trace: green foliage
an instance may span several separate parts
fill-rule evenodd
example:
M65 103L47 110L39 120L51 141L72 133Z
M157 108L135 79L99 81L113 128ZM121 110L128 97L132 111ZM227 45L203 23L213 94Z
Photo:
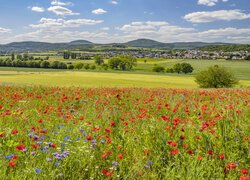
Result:
M165 72L165 68L162 66L156 65L158 66L154 66L153 68L153 72Z
M182 63L181 66L181 71L186 74L188 73L192 73L194 69L193 68L191 65L192 64L186 63Z
M42 61L40 65L41 68L49 68L50 67L50 63L47 61Z
M166 71L166 73L174 73L174 69L172 68L167 68Z
M178 64L175 64L173 68L174 70L174 72L179 73L177 74L181 73L182 69L182 65L180 63L176 63Z
M82 63L78 63L74 65L74 68L79 70L83 68L84 64Z
M64 59L70 59L70 57L71 53L68 51L64 51L63 56Z
M85 64L87 65L84 65L84 69L89 70L90 69L90 65L89 64Z
M70 70L74 69L74 65L73 64L69 64L68 66L67 64L67 69L71 69Z
M182 73L188 74L186 73L192 73L194 69L193 68L191 65L192 64L186 63L178 63L174 65L173 70L175 72L179 74Z
M201 50L208 51L225 51L229 52L238 51L250 51L250 45L238 45L234 44L236 45L216 45L208 46L200 48Z
M91 70L95 70L96 68L96 66L95 65L91 65L90 68Z
M238 83L238 80L234 77L233 73L229 71L223 67L220 67L217 65L210 67L206 70L202 71L196 75L196 80L195 80L199 85L202 88L227 88L232 87Z
M14 61L15 59L15 54L13 52L11 55L11 60Z
M119 69L123 71L130 70L132 70L135 65L136 67L137 63L137 59L130 55L121 55L119 56L114 57L110 59L109 59L108 63L111 69Z
M94 58L96 64L99 65L103 64L104 62L103 58L99 55L96 55Z

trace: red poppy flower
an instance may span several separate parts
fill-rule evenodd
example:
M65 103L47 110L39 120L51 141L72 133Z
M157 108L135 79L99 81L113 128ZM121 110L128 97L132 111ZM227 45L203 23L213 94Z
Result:
M16 165L17 164L13 161L11 161L7 164L11 167L14 168Z
M246 176L240 176L239 180L248 180L250 179Z
M175 150L171 150L171 154L173 155L177 155L179 152L179 150L177 149L173 149Z
M220 154L218 157L220 158L218 159L224 160L225 159L225 155L224 154Z
M123 159L123 158L122 154L118 154L118 157L120 160Z
M16 149L22 151L26 148L24 145L20 145L16 146Z
M208 150L207 152L209 155L213 155L213 151L212 150Z
M241 169L242 174L247 175L248 174L248 170L246 169Z

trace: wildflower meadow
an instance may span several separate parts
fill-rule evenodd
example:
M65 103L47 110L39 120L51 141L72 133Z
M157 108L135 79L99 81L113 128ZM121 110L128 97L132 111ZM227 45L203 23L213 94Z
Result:
M249 180L250 156L249 150L250 136L250 107L250 89L222 89L214 90L192 89L157 89L135 88L102 88L84 89L75 87L67 88L51 87L7 86L1 85L0 94L0 179L113 179L191 179L236 179Z

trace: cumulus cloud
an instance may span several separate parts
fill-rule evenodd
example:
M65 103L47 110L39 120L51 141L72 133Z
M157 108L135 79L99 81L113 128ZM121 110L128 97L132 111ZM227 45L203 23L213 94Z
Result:
M198 4L201 5L211 6L215 6L219 1L220 0L198 0ZM222 2L226 2L229 0L222 0Z
M117 5L118 3L118 1L114 0L110 1L111 4Z
M190 22L195 23L203 23L216 21L221 20L231 21L232 20L241 20L250 18L250 14L247 14L241 11L242 10L226 10L210 11L196 12L190 13L184 16L184 19Z
M91 40L95 40L102 39L108 36L108 34L104 32L99 32L79 31L68 31L56 30L44 29L41 29L34 31L17 35L12 38L16 41L27 41L25 40L34 41L53 42L64 42L76 40L81 39Z
M61 19L43 18L41 18L39 22L39 24L31 24L30 27L35 28L51 28L55 29L68 28L84 26L89 25L94 25L99 24L103 22L102 20L82 19L73 19L67 20Z
M73 5L73 3L71 2L62 2L58 0L53 0L51 3L51 5L56 6L66 6Z
M33 6L32 8L31 6L31 10L35 12L44 12L45 11L43 7Z
M79 15L79 13L77 13L71 12L73 11L65 7L59 6L52 6L48 8L48 11L50 11L56 14L57 15L67 16L68 15Z
M92 11L92 13L98 15L107 13L108 12L103 9L99 8L100 9L96 9Z
M6 33L11 32L11 29L4 28L0 27L0 33Z

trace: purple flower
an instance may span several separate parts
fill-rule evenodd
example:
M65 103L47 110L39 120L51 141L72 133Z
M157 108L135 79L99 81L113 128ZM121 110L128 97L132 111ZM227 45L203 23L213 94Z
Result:
M36 173L40 173L41 171L42 170L38 168L35 170Z

